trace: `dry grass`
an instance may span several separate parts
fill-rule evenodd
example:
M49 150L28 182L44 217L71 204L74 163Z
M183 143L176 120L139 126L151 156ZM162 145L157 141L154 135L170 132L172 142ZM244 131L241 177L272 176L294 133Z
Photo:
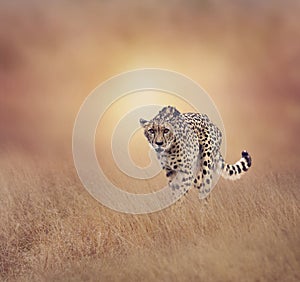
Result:
M1 218L0 245L0 275L3 280L40 281L117 281L243 281L299 281L300 253L299 204L300 196L298 176L287 171L262 173L255 169L241 181L233 183L221 181L214 191L209 205L205 207L198 201L196 193L190 193L183 203L157 213L145 215L127 215L114 212L102 206L90 197L78 181L73 168L65 165L54 163L45 164L25 158L21 159L2 159L0 199Z
M72 1L68 0L52 1L21 0L17 1L1 1L0 8L1 25L0 32L0 280L7 281L267 281L299 281L300 257L300 178L299 151L300 103L299 50L300 46L299 1L242 1L236 0L223 2L211 0L120 1ZM227 162L234 162L243 147L253 154L254 165L250 173L237 182L220 181L214 191L209 206L203 207L195 193L190 193L182 204L153 214L135 216L117 213L102 206L88 194L79 181L71 157L71 140L73 124L80 105L91 90L108 78L124 71L147 67L170 69L184 74L192 78L209 92L219 109L225 125L228 149ZM108 160L109 147L103 147L105 131L99 127L99 161ZM141 188L137 183L127 182L108 166L115 179L128 187ZM162 188L163 177L150 184ZM117 106L124 109L124 103Z

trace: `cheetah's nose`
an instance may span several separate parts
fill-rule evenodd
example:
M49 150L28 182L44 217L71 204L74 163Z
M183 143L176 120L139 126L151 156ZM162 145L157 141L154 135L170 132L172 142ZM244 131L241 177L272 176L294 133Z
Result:
M155 143L159 146L160 146L164 143L162 142L160 142L156 141Z

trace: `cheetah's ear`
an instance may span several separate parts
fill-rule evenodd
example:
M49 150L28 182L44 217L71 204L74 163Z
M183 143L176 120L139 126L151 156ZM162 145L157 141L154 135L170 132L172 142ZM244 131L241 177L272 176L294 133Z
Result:
M148 121L142 118L141 117L139 121L141 126L144 127L148 124Z

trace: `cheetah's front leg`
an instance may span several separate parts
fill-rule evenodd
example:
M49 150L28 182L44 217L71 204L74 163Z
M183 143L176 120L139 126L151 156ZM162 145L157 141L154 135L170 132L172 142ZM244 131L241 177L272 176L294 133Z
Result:
M187 193L192 183L193 175L191 172L173 171L167 172L167 174L169 181L169 187L171 188L173 197L177 200L178 199L182 196Z

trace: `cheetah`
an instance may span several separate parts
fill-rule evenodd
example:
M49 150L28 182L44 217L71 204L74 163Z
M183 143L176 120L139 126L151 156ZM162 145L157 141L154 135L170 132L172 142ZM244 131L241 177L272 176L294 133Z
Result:
M251 158L247 151L243 151L241 159L234 164L226 164L220 151L222 140L222 134L219 128L214 124L210 120L206 114L194 113L180 113L175 107L167 106L162 109L152 120L148 121L142 118L140 120L140 124L144 130L144 134L150 145L156 151L157 157L160 162L162 169L165 171L169 186L172 190L172 194L176 199L187 193L192 186L199 190L199 198L204 199L207 197L216 183L220 175L224 178L232 180L239 179L251 166Z

